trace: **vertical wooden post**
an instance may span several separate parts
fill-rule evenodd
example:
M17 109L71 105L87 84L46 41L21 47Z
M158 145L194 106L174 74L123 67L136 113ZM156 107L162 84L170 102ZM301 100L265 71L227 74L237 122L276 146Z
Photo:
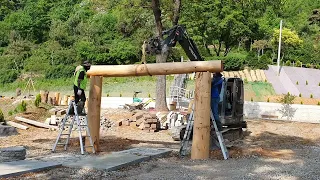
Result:
M191 159L209 159L210 133L210 117L211 85L211 77L210 72L197 72L196 75L195 98L195 104L193 136L191 154Z
M100 122L101 100L102 84L102 79L104 79L100 76L91 76L90 79L90 88L89 92L88 109L88 124L93 142L95 149L98 152L100 150L99 143ZM87 139L86 144L89 144L89 142Z

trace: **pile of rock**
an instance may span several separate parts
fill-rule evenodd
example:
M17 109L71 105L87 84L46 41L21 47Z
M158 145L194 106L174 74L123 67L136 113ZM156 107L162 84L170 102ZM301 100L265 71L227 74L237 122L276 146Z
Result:
M137 111L133 111L133 114L131 118L122 120L117 122L117 126L128 126L137 127L142 130L150 132L156 132L160 130L160 122L155 114L152 114L148 112L139 110L135 110Z
M100 129L103 130L108 130L112 128L115 124L114 122L109 119L105 117L102 117L100 121Z

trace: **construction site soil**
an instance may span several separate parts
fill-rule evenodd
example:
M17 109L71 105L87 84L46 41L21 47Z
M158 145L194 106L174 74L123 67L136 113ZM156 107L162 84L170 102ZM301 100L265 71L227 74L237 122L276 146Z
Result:
M320 179L319 155L320 149L320 124L315 124L292 122L257 120L247 120L248 127L245 131L245 137L239 140L227 143L230 156L230 160L224 161L220 150L214 150L210 152L210 159L205 161L193 161L188 157L180 158L177 152L180 146L180 142L173 141L169 130L162 130L158 132L146 132L136 127L124 126L118 127L114 126L100 132L101 136L100 145L101 151L96 155L101 155L136 147L162 147L171 148L175 150L169 157L144 162L134 166L113 172L108 172L85 169L76 169L63 167L49 170L38 173L33 173L17 177L11 179L210 179L214 178L219 179L313 179ZM29 129L25 130L18 130L18 135L9 136L0 138L0 147L25 146L27 149L27 158L43 157L52 155L51 149L59 132L35 127L28 125ZM110 120L115 122L121 119L130 117L132 113L123 109L105 109L101 113ZM74 132L69 148L66 154L80 154L79 140L76 132ZM43 116L46 112L41 110L37 112L29 112L25 114L20 114L21 116L37 120ZM57 148L58 153L64 152L62 148Z

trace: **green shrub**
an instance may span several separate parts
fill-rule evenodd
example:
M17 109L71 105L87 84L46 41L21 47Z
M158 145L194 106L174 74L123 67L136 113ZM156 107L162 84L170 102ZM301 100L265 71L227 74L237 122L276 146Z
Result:
M149 92L148 97L149 98L151 98L151 94Z
M286 66L291 66L291 61L289 60L288 59L285 63Z
M45 74L45 78L50 79L63 78L72 77L73 74L75 70L75 67L74 66L58 65L56 66L54 66L49 69Z
M311 93L310 98L313 98L313 94L312 95Z
M107 95L108 98L110 96L108 92Z
M0 122L5 122L3 113L1 109L0 110Z
M253 97L251 97L251 102L253 102Z
M318 64L314 67L317 69L320 69L320 64Z
M0 84L9 83L11 83L15 81L18 77L19 73L17 71L13 70L5 70L1 69L0 74Z
M41 100L41 96L39 93L36 97L36 98L34 102L35 106L38 107L39 107Z
M14 111L16 113L26 112L27 108L27 105L25 101L23 101L19 104L18 104Z
M272 63L272 61L270 57L266 54L262 55L259 59L258 56L257 57L256 52L252 51L251 51L246 58L246 59L245 63L250 67L254 69L268 69L268 65Z
M308 81L306 81L306 85L308 85Z
M249 83L248 82L247 78L245 78L244 81L245 84Z
M320 86L320 82L319 81L318 86Z
M11 116L15 113L11 110L11 111L8 112L8 115Z
M296 85L299 85L299 82L297 80Z
M307 68L311 68L311 64L309 63L307 63L306 66Z
M227 71L235 71L242 70L244 65L245 60L245 56L241 55L229 55L231 56L227 56L222 58L219 57L220 60L221 58L224 64L224 70Z
M318 102L317 105L320 105L320 102Z
M278 101L281 103L286 104L293 104L295 97L296 96L292 95L288 92L288 93L283 95Z
M303 101L301 101L300 104L303 104Z
M300 92L299 97L302 97L302 94Z
M302 66L302 62L298 60L295 65L297 67L301 67Z
M120 97L122 97L122 93L120 93Z
M270 99L268 97L267 102L270 102Z

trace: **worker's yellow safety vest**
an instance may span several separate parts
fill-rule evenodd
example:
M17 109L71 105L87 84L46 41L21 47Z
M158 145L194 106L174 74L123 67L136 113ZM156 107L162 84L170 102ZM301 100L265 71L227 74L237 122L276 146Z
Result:
M84 89L86 89L87 81L87 75L85 70L82 66L76 73L75 79L74 81L74 85L77 86L78 86L78 80L80 73L81 72L83 71L85 75L84 74L84 78L80 83L80 89L86 90Z

